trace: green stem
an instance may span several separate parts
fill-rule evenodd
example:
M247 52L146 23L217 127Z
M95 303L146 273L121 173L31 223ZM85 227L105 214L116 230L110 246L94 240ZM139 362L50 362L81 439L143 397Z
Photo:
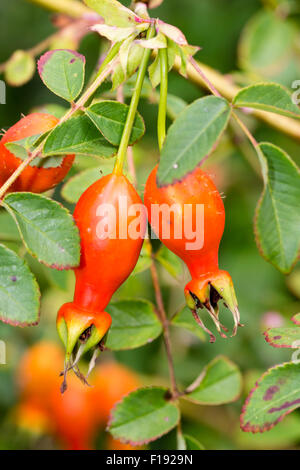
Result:
M168 83L168 57L167 48L159 49L160 68L161 74L160 97L157 128L159 149L161 150L163 146L165 140L166 134L166 121L167 105Z
M179 450L183 451L187 450L186 445L186 443L182 432L181 421L182 420L180 420L177 426L177 450Z
M95 77L96 79L102 73L105 68L115 57L118 53L122 44L122 41L116 43L111 47L102 63Z
M240 127L248 138L255 150L257 150L258 144L258 143L247 127L243 122L237 115L234 111L233 114L232 112L233 117L239 125Z
M139 68L136 82L129 109L120 144L114 169L114 174L122 174L123 166L127 154L127 150L129 143L131 134L137 110L142 88L145 76L148 63L151 53L151 49L145 49L141 63ZM147 35L147 39L152 38L155 34L155 29L154 25L151 25L148 30Z
M116 57L119 51L122 42L117 42L110 48L105 58L101 64L98 70L94 72L88 84L87 85L86 89L87 91L90 87L101 75L110 62L112 62ZM90 96L87 102L86 101L86 106L88 106L91 102L93 98L93 95L90 95Z
M158 316L162 324L163 330L163 334L168 364L171 386L171 393L173 398L176 398L178 394L175 371L174 366L172 352L170 335L169 324L168 318L166 313L163 300L159 281L158 274L155 262L155 256L153 255L151 243L149 239L146 239L145 241L148 251L151 255L152 260L150 268L151 275L156 299L157 309Z

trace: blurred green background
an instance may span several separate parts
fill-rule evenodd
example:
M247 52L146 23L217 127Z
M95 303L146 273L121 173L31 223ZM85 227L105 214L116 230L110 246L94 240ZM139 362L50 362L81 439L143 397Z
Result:
M244 328L240 329L236 337L225 340L220 338L212 345L176 328L171 332L176 373L181 384L186 385L193 381L207 362L219 354L224 354L239 365L245 377L244 395L236 404L218 407L196 407L184 409L184 429L199 439L207 449L286 448L300 448L300 414L295 412L273 430L263 435L242 434L239 430L239 416L245 395L262 372L270 366L290 359L291 351L271 348L264 340L262 332L277 321L288 324L290 316L300 311L300 268L296 267L293 273L287 278L261 258L256 247L253 226L255 207L262 190L262 181L257 171L256 158L246 141L232 127L206 165L215 174L218 188L225 193L226 227L220 250L220 266L230 272L234 281ZM202 47L198 59L226 74L232 74L232 79L242 84L261 79L277 79L290 88L292 81L300 78L300 46L298 2L285 2L250 0L166 0L153 14L183 30L189 42ZM56 339L55 318L58 307L72 296L73 275L53 273L25 254L26 259L37 276L42 292L42 309L41 324L37 327L22 329L0 324L0 338L7 343L7 366L0 365L0 448L40 448L44 442L12 431L9 414L19 398L15 382L15 368L24 350L40 338ZM50 13L24 0L12 0L0 3L0 62L7 60L15 49L31 48L54 31ZM6 129L34 107L50 103L62 104L61 100L50 93L36 74L32 81L20 88L7 87L7 105L0 105L0 128ZM141 349L116 354L117 359L146 377L168 377L162 341L158 340ZM158 158L156 135L156 106L143 101L139 108L146 121L147 135L134 151L141 191L148 174ZM298 143L256 121L249 118L249 125L259 140L272 142L281 146L299 163L300 159ZM184 304L182 285L185 272L180 273L181 281L175 281L162 267L160 271L163 291L168 313L172 314ZM114 298L122 298L135 296L154 300L149 271L130 277ZM190 102L205 92L173 72L170 77L170 92ZM17 251L24 254L12 222L0 211L0 239ZM257 53L251 49L251 35L256 34L262 18L272 18L260 32L257 41L262 41L258 51L269 59L272 50L276 64L276 77L272 76L274 67L260 67ZM87 58L88 65L91 70L97 60L101 40L94 33L83 39L80 50ZM154 448L174 448L176 436L172 433L153 444ZM287 36L283 24L295 35L280 53L281 41ZM97 163L80 159L73 169L73 174L80 169ZM60 187L55 190L55 198L62 201ZM231 321L229 313L222 310L227 325ZM282 8L274 13L274 6L280 3ZM249 34L249 21L255 24ZM242 32L248 24L248 37Z

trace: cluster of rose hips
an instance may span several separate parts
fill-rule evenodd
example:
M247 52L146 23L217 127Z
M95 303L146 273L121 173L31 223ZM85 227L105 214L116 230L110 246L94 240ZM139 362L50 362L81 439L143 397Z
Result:
M73 302L67 303L60 308L57 318L57 327L59 335L66 349L65 373L71 368L80 375L77 365L80 356L93 348L97 354L111 326L111 317L105 310L112 296L133 271L139 257L147 227L146 211L139 220L141 237L132 237L128 228L133 219L123 210L124 204L128 208L136 204L142 204L141 198L134 187L122 172L114 171L95 182L81 195L74 212L74 218L80 232L81 244L81 259L79 267L75 269L76 283ZM221 298L234 315L234 335L239 324L239 315L234 289L230 275L218 268L218 253L220 241L224 231L225 215L222 198L209 176L198 167L181 180L171 185L159 187L156 175L156 166L147 180L144 196L144 204L147 209L149 221L154 231L166 246L186 263L192 278L184 290L187 303L199 325L210 335L211 342L216 339L204 324L199 315L199 309L206 308L222 337L228 329L220 323L218 316L218 302ZM36 113L23 118L5 134L0 143L0 177L3 183L19 165L21 160L7 150L4 144L8 142L18 140L47 131L56 125L57 119L45 114ZM166 220L151 220L151 208L153 204L171 206L175 204L183 211L186 204L192 208L190 213L191 225L196 227L197 205L201 204L204 208L203 233L203 246L197 250L188 248L191 241L183 234L181 238L174 236L176 214L169 211ZM54 168L48 168L27 166L9 190L20 191L43 192L53 187L63 179L71 167L74 157L70 155L63 158L61 165ZM118 215L112 236L100 237L97 231L99 220L99 207L109 203ZM162 230L163 222L170 226L170 236L167 240L163 238ZM124 223L126 236L118 236L121 224L124 233ZM77 349L76 359L73 352Z

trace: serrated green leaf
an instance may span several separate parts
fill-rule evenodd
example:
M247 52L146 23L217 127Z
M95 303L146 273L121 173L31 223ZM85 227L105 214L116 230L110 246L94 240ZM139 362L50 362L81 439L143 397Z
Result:
M279 348L293 348L295 349L300 348L300 327L288 328L280 327L278 328L271 328L267 330L264 334L266 340L271 346Z
M109 430L114 438L139 445L150 442L167 433L176 426L180 418L180 414L176 405L172 402L167 400L167 389L156 387L139 389L124 397L122 401L116 405L112 411L109 426Z
M5 146L8 150L18 158L22 160L27 159L30 153L34 151L42 139L45 138L48 133L34 135L20 140L6 143ZM38 157L28 164L33 167L46 168L56 168L61 166L63 161L64 157L60 156L53 156L45 158L43 157Z
M196 322L194 318L193 317L191 310L186 306L178 312L172 319L171 324L177 327L183 328L199 338L202 342L206 340L205 335L203 331Z
M115 146L119 146L124 128L129 108L127 105L116 101L103 101L92 105L85 111L87 115L92 121L93 123L108 141ZM131 134L129 145L132 145L144 135L145 127L143 119L139 113L136 114Z
M122 45L120 46L119 53L120 64L121 64L123 71L126 77L127 71L127 66L129 55L130 49L132 46L133 41L137 35L133 34L123 41Z
M15 142L9 142L3 145L14 155L18 158L24 160L27 158L28 158L28 152L24 146Z
M200 383L192 392L187 394L185 398L199 404L206 405L219 405L235 401L240 396L242 385L242 381L241 374L237 366L224 356L218 356L206 366L201 375L201 379Z
M300 406L300 363L291 363L281 364L270 369L260 378L255 387L250 393L244 405L241 417L241 426L243 431L250 432L263 432L272 428L288 414Z
M97 157L103 157L107 158L111 157L116 153L117 149L106 140L87 116L78 116L70 119L55 128L49 135L44 146L43 152L46 156L62 154L70 154L83 155Z
M84 84L85 74L85 57L75 51L65 50L55 50L46 52L38 61L38 68L40 76L45 85L54 93L64 99L70 102L74 101L81 92Z
M26 263L16 255L13 251L0 244L0 320L15 326L27 326L36 325L39 320L39 302L40 294L38 285L34 277Z
M110 161L99 167L90 168L79 173L69 179L64 185L62 189L62 195L65 200L71 203L76 204L83 193L86 189L103 176L110 174L112 172L114 164Z
M263 143L258 146L262 153L261 157L263 160L264 190L256 209L255 228L257 245L263 257L275 266L276 268L285 273L289 272L292 268L298 257L300 244L300 234L299 230L300 222L300 173L298 167L284 151L274 145L267 143Z
M244 432L240 430L234 434L234 442L238 443L238 448L242 449L259 450L275 450L293 448L299 442L300 436L300 417L295 414L293 414L286 417L283 421L279 423L273 428L267 432L261 433L256 433L256 434Z
M29 193L13 193L7 195L4 200L19 228L21 236L28 251L40 261L48 266L58 269L66 269L75 267L79 264L80 256L80 242L78 230L74 222L72 217L66 209L58 203L41 195Z
M31 80L35 72L35 61L32 55L28 52L21 50L16 50L13 54L7 63L4 73L5 79L9 85L18 87L23 85Z
M162 151L159 165L157 175L159 185L164 185L171 184L178 180L182 179L187 173L193 170L201 161L206 156L210 153L226 127L231 112L231 108L226 100L213 96L208 96L195 101L184 110L170 127Z
M159 85L161 78L161 74L160 59L159 54L157 54L154 60L148 69L150 81L152 85L153 88L155 88Z
M114 350L133 349L144 345L151 342L161 334L162 330L162 326L158 319L154 309L154 306L149 302L141 300L125 300L116 303L112 303L106 308L112 319L112 325L108 336L107 347Z
M291 117L300 117L300 109L292 100L292 96L288 90L281 85L274 83L260 83L241 89L233 100L233 104L238 107L247 107L267 111Z
M126 28L136 24L135 19L136 15L129 9L124 6L116 0L84 0L87 6L96 11L99 15L103 17L106 24L108 25Z

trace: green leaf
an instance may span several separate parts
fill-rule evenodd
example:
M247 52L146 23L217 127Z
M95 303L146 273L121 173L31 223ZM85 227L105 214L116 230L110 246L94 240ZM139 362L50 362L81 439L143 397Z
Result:
M108 166L106 165L100 168L91 168L83 171L70 178L64 185L62 189L62 195L65 200L71 203L77 203L80 197L86 189L103 176L109 174L114 166L112 165Z
M111 157L116 153L117 149L108 142L105 139L87 116L80 116L72 118L55 128L49 135L45 143L43 151L44 155L70 154L83 155L97 157L103 157L107 158Z
M152 262L152 258L147 249L145 243L144 243L137 263L132 273L132 275L136 275L150 268Z
M194 437L187 434L184 434L184 438L186 443L186 450L204 450L204 446L195 438Z
M298 76L300 69L298 62L296 43L297 45L298 30L295 23L286 18L282 18L273 11L269 10L261 10L249 21L241 37L241 41L239 47L239 61L242 68L251 73L256 77L261 77L281 83L289 87L293 80Z
M193 317L191 310L186 306L184 308L177 313L176 314L172 319L171 324L177 327L183 328L185 329L197 337L202 341L206 341L205 335L203 331L197 324L194 318Z
M18 158L22 160L27 159L30 153L34 151L43 138L49 133L48 133L34 135L17 141L5 143L5 147ZM46 168L56 168L61 166L64 158L63 156L52 156L47 158L43 157L38 157L28 164L33 167Z
M106 24L108 25L126 28L136 24L135 20L136 16L132 11L124 6L116 0L84 0L87 6L94 10L101 16L102 16Z
M26 263L16 255L13 251L0 244L0 320L11 325L24 327L36 325L39 321L39 302L40 294L38 285L34 277Z
M157 54L152 64L148 67L149 76L151 83L152 87L155 88L159 85L161 79L160 58L159 54ZM168 40L168 47L167 51L168 55L168 66L169 72L173 67L175 62L176 54L176 53L173 47L170 47L170 43L173 42Z
M163 244L157 253L156 256L157 261L168 271L170 275L177 279L179 279L182 274L182 263L179 257L177 256L172 252L164 245Z
M18 158L24 160L27 158L28 158L28 152L24 146L16 142L9 142L3 145L14 155Z
M149 343L158 337L162 331L162 327L155 312L154 307L151 303L143 300L125 300L116 303L112 303L106 308L112 319L112 324L107 342L107 347L114 350L134 349Z
M35 72L35 61L31 54L25 51L21 50L16 50L13 54L7 63L4 73L5 79L9 85L19 87L30 81L33 76Z
M167 399L168 389L157 387L149 387L136 390L123 398L124 399L113 408L109 424L109 430L114 438L125 442L129 442L134 445L141 445L152 441L167 433L176 426L180 418L179 410L175 404Z
M267 432L254 434L245 432L241 430L235 432L233 438L239 449L261 450L270 450L289 449L295 447L299 441L300 437L300 416L293 414L286 417L283 421L279 423L273 428Z
M211 152L226 127L231 112L231 108L226 100L213 96L208 96L195 101L184 110L170 127L162 151L161 158L157 174L159 185L164 185L171 184L178 180L182 179L187 173L193 170L202 160L206 156Z
M271 263L283 273L288 273L292 268L298 257L300 242L300 173L298 168L292 160L283 150L269 143L261 143L259 147L264 179L264 189L256 210L255 224L256 240L259 249L263 257Z
M123 132L129 108L127 105L114 101L104 101L92 105L85 111L87 115L93 123L103 135L112 145L119 146ZM129 144L132 145L144 135L145 127L143 119L139 113L137 113L134 122Z
M44 134L35 134L37 135L28 136L28 137L10 142L5 143L5 147L11 152L15 154L14 155L23 160L27 158L29 154L30 151L33 151L36 144L40 139L40 137Z
M291 363L281 364L269 369L259 380L254 388L250 393L244 405L241 417L241 426L243 431L250 432L263 432L272 428L288 414L300 406L300 363Z
M289 91L279 84L273 83L260 83L241 89L235 97L233 101L233 104L238 107L247 107L271 112L291 117L300 117L300 109L292 100L292 96Z
M206 366L201 375L201 380L199 385L190 393L185 396L186 399L202 405L219 405L232 402L238 399L241 392L242 384L241 374L237 366L224 356L218 356Z
M145 48L152 49L156 49L167 48L167 41L166 37L163 34L159 33L154 37L149 39L139 39L135 42Z
M188 105L186 101L179 97L171 94L168 94L167 103L167 112L168 116L171 120L175 120L178 116Z
M21 236L28 251L40 261L48 266L58 269L67 269L76 267L79 263L80 257L80 247L78 230L74 222L72 217L66 209L58 203L52 200L40 195L29 193L13 193L7 195L4 200L10 212L14 218L20 231Z
M7 211L2 210L4 211L0 211L0 240L3 241L16 241L18 242L22 241L20 239L19 232L14 221Z
M124 72L122 64L117 64L113 73L112 78L112 90L114 90L120 86L125 80L129 78L135 73L141 62L144 52L143 48L137 44L133 43L129 50L127 62L127 73Z
M85 74L85 57L75 51L67 50L52 50L45 53L38 61L38 70L41 78L44 83L53 93L70 102L74 101L81 92L84 84Z
M294 328L271 328L267 330L264 334L266 340L271 346L279 348L293 348L295 349L300 348L300 330L299 326Z

